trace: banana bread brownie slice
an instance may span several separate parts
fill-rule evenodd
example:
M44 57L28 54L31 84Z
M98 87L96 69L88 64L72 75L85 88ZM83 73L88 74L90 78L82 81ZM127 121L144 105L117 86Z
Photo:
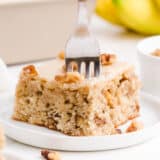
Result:
M120 125L138 116L139 114L139 108L138 95L140 84L138 79L134 72L134 68L133 66L123 62L115 62L107 63L108 59L109 58L113 61L114 57L106 57L109 55L102 55L101 76L97 78L84 79L83 77L76 72L70 73L65 73L64 68L64 60L57 59L47 63L46 65L40 67L30 66L24 67L21 73L19 81L17 85L15 106L14 108L13 119L29 123L47 127L48 128L60 131L66 134L74 136L106 135L116 134L117 132L116 128Z

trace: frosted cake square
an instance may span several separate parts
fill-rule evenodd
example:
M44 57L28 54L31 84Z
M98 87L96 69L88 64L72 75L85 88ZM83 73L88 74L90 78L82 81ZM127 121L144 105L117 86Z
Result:
M64 65L65 64L64 60L58 58L40 67L30 66L23 67L16 90L16 97L13 116L13 119L26 122L31 124L43 126L55 130L57 130L71 136L82 136L105 135L117 134L117 128L121 125L134 118L139 116L139 106L138 95L140 87L140 83L134 71L134 67L126 62L115 61L114 56L103 54L101 57L101 74L99 77L95 78L86 79L77 72L70 73L66 73Z

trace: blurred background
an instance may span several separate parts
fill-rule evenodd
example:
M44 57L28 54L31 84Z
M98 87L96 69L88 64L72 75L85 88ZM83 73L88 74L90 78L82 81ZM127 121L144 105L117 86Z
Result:
M29 61L42 60L55 57L58 52L64 49L65 43L69 36L73 31L76 22L77 0L0 0L0 57L8 64L15 64ZM88 0L88 8L92 15L90 28L95 37L100 41L101 51L114 52L124 56L121 56L127 60L133 60L135 56L128 57L128 51L131 55L135 55L135 46L138 40L149 35L160 34L160 0Z

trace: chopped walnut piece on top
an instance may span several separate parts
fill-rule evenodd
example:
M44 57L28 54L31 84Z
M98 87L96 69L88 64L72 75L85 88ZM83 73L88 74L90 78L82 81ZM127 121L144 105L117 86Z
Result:
M41 154L43 157L44 158L47 160L61 160L60 155L59 153L54 151L48 150L43 150L42 149Z
M67 73L60 75L55 76L55 80L62 83L74 83L82 81L84 79L83 76L82 76L77 72L67 72Z
M153 53L150 54L154 56L160 57L160 49L156 49Z
M143 129L144 127L143 123L135 120L133 120L128 128L127 127L126 133L133 132Z
M38 73L36 70L34 65L30 65L28 66L27 66L23 68L23 72L24 74L33 75L35 76L39 74Z
M78 66L76 62L71 62L71 65L70 63L72 70L75 71L73 72L78 71ZM62 67L63 72L67 72L66 66L65 63Z
M110 65L114 63L115 62L117 58L115 54L101 54L100 56L101 64L104 65Z
M65 58L65 53L66 52L62 51L58 53L58 58L62 59L63 61Z

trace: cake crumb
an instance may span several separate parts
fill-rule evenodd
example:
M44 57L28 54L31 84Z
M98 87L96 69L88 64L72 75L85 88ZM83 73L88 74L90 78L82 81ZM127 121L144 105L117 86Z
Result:
M150 54L154 56L160 57L160 49L156 49L153 53Z
M115 54L108 54L104 53L106 54L101 54L100 58L102 66L103 65L110 65L114 63L114 61L115 63L117 58Z
M46 159L47 160L61 160L60 155L58 152L49 150L42 150L41 153L42 157Z
M66 52L62 51L58 53L58 58L64 60L65 58L65 53Z
M142 130L144 127L143 123L139 121L135 120L133 120L129 126L126 131L126 133L134 132L140 130Z
M115 129L121 127L119 126L139 116L139 103L138 98L139 84L139 80L134 71L133 67L125 62L117 62L113 65L102 67L102 77L98 77L85 79L85 75L81 75L76 72L62 72L61 68L65 61L60 60L57 58L52 62L36 68L38 72L38 76L27 74L27 75L22 72L19 79L16 90L15 108L12 117L16 120L49 128L70 136L100 136L116 134L118 135ZM104 95L107 91L110 95ZM47 74L43 74L45 70ZM61 66L54 67L54 66L59 65Z
M62 83L74 83L79 82L83 80L83 76L82 76L77 72L67 72L67 73L60 75L55 76L55 80Z

